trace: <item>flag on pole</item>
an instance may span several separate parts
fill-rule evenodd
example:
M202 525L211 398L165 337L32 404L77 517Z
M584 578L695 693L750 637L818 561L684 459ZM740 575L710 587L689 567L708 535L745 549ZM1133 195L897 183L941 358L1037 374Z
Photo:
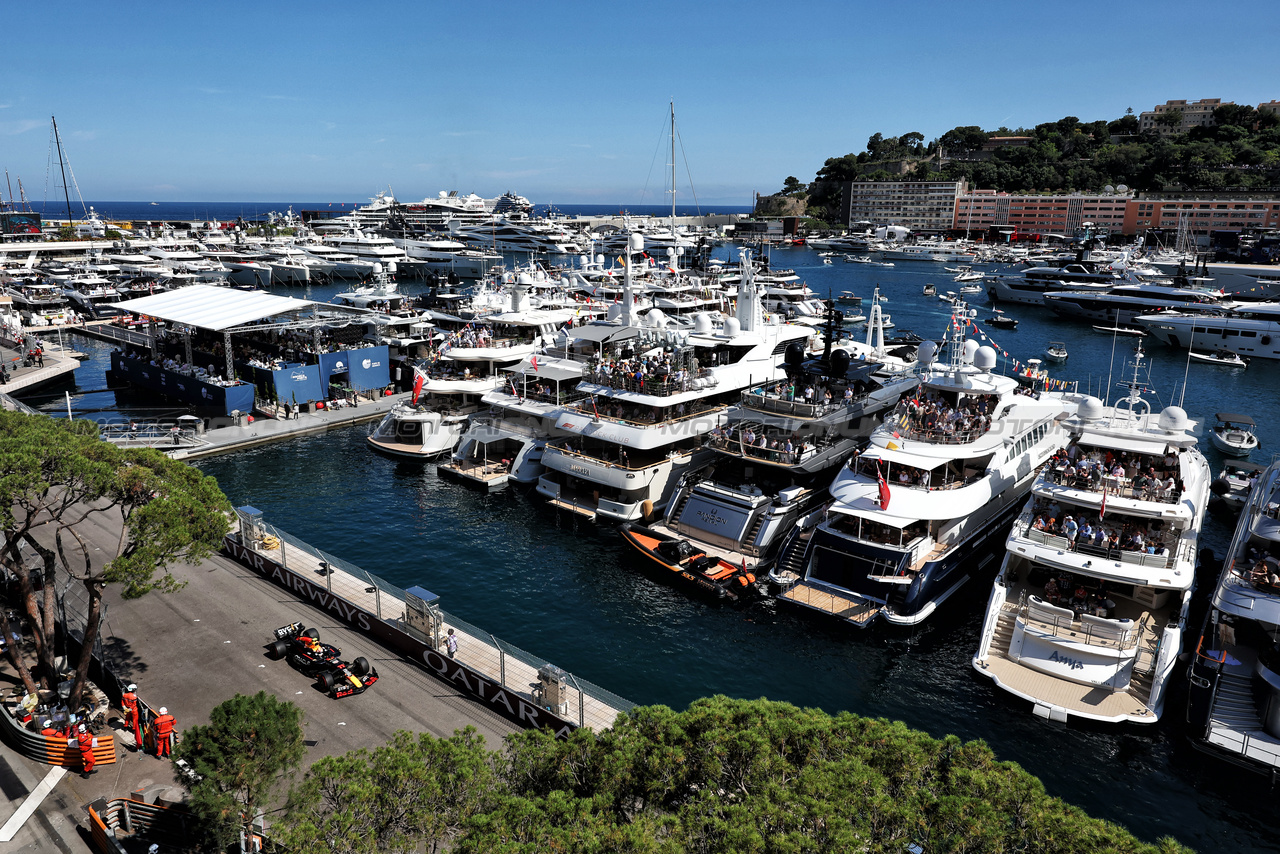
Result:
M531 361L531 365L532 369L536 372L539 366L538 365L537 357L538 356L534 355Z
M880 507L883 511L888 509L890 498L890 491L888 486L878 465L877 470L878 486Z
M415 378L411 403L416 406L425 380L425 375L418 366L414 366Z
M1100 507L1099 518L1101 519L1105 517L1105 513L1107 492L1105 483L1103 487L1102 499Z

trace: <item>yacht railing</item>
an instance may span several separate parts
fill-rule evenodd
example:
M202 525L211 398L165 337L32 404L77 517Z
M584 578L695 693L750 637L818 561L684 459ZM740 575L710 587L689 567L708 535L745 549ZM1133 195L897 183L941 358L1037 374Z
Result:
M789 400L784 397L766 394L758 391L744 392L741 404L750 408L768 412L773 412L807 418L815 418L844 406L845 401L834 401L830 403L811 403L800 400Z
M1150 613L1127 629L1118 621L1095 617L1088 621L1066 608L1053 605L1033 597L1020 596L1017 614L1024 622L1054 637L1069 637L1074 641L1121 650L1134 649L1137 645L1143 632L1149 628L1152 618ZM1069 611L1060 615L1057 611Z
M635 374L608 372L598 369L585 371L582 377L585 381L605 386L610 388L653 396L669 396L708 386L699 384L708 380L715 385L715 379L710 370L704 368L697 371L685 371L681 379L672 379L668 376L642 374L638 379Z
M1088 544L1078 541L1072 546L1067 537L1036 529L1020 521L1018 524L1021 528L1019 535L1030 542L1050 547L1059 551L1072 551L1078 554L1101 558L1107 560L1144 566L1169 568L1174 565L1176 558L1175 552L1177 543L1165 543L1159 538L1146 541L1150 543L1159 542L1165 545L1167 553L1163 555L1151 554L1135 549L1113 548Z
M1158 503L1177 504L1181 497L1181 491L1176 488L1171 489L1151 483L1141 487L1134 487L1134 479L1126 476L1102 475L1094 477L1087 473L1068 475L1064 469L1045 467L1044 476L1046 481L1079 490L1099 494L1104 492L1108 495Z
M640 451L635 452L637 459L633 461L623 448L619 447L618 455L612 459L583 451L571 448L572 439L561 439L547 442L545 450L558 452L570 457L579 458L590 461L612 468L616 468L628 471L642 471L666 460L667 455L655 455L650 452Z
M968 444L986 434L990 427L957 428L952 422L931 428L914 426L910 417L898 410L887 423L892 423L909 439L937 444Z

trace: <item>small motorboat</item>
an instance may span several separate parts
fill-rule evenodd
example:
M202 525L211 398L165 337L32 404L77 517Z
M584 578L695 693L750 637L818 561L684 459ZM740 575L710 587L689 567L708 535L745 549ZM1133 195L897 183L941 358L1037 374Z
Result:
M925 284L923 290L923 295L927 296L931 295L935 295L937 291L935 285L931 284Z
M975 271L968 269L958 274L954 277L953 281L960 283L969 283L982 281L985 277L985 273Z
M953 304L960 300L955 291L947 291L946 293L937 295L939 300Z
M736 566L723 559L709 555L685 539L680 539L631 522L622 525L620 530L624 539L651 561L659 576L678 585L717 599L738 602L757 596L760 592L754 575L747 571L744 565Z
M1047 360L1056 363L1061 363L1066 361L1068 357L1068 353L1065 343L1061 342L1050 342L1046 349L1045 355Z
M981 294L983 291L982 287L978 285L967 285L960 288L959 294Z
M994 316L984 319L985 324L1000 328L1012 330L1016 330L1018 320L1007 316L1000 310L996 308Z
M861 305L862 301L862 297L856 295L851 291L846 291L841 291L841 293L836 299L837 302L842 304L857 305Z
M1259 440L1252 430L1256 425L1250 416L1228 413L1216 413L1217 423L1210 436L1212 444L1224 454L1243 457L1259 446Z
M1267 466L1244 460L1230 460L1225 463L1222 471L1210 486L1210 503L1219 502L1226 509L1237 514L1242 510L1260 474L1266 470Z
M859 311L847 311L842 314L841 325L851 325L861 323L866 321L867 317Z
M881 326L885 329L895 328L896 324L892 320L890 314L881 314Z
M878 261L869 261L868 263L874 266L888 268L892 268L896 265L892 262Z
M1119 335L1137 337L1143 337L1147 334L1145 330L1130 327L1118 326L1092 325L1094 330L1114 335Z
M1042 361L1037 358L1032 358L1024 365L1016 366L1014 373L1014 379L1022 385L1034 388L1041 388L1048 375L1042 367Z
M1243 368L1248 366L1249 362L1245 357L1231 351L1222 348L1208 354L1190 351L1189 356L1192 361L1229 367Z
M856 263L869 264L873 263L869 256L863 256L845 255L845 261L849 263Z
M831 265L833 262L831 258L827 257L822 259L822 263L825 265Z

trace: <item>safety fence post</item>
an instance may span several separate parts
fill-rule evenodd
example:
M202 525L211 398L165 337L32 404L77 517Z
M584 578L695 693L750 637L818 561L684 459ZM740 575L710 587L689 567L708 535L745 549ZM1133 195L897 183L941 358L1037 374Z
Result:
M507 688L505 677L505 652L497 638L490 633L490 638L494 646L498 650L499 656L500 684L503 688Z

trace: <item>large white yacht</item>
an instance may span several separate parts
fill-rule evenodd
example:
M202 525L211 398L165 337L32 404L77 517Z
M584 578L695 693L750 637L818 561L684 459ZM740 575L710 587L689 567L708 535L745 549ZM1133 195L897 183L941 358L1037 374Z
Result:
M1274 302L1241 303L1231 310L1211 313L1196 313L1169 311L1137 316L1134 321L1156 339L1176 348L1208 352L1227 350L1248 358L1280 359L1280 303Z
M913 625L923 621L973 574L995 558L990 551L1018 510L1040 465L1064 442L1060 419L1075 410L1074 400L1050 393L1025 394L1015 379L995 373L996 351L964 337L977 313L957 302L944 343L946 362L936 364L937 346L928 340L919 345L920 387L912 398L900 402L894 415L872 434L868 448L840 471L830 489L833 500L824 516L790 534L770 579L781 588L779 600L826 613L861 628L880 618L896 625Z
M352 255L359 259L373 263L381 263L385 269L391 262L402 268L411 261L404 251L389 238L367 234L359 230L354 230L346 233L326 235L323 239L324 243L338 250ZM308 251L308 247L304 247L304 251Z
M718 330L708 312L694 315L692 330L672 330L661 310L651 309L640 326L635 325L629 274L619 322L608 330L615 339L585 371L579 390L587 392L590 398L563 410L556 427L572 436L547 443L542 460L548 472L539 479L537 491L557 507L592 518L626 521L650 517L665 506L680 474L691 465L712 429L724 423L727 409L743 391L784 377L779 358L791 342L809 342L812 333L808 328L765 323L747 252L743 253L744 284L739 292L736 316L726 319ZM643 248L642 237L633 235L637 248Z
M323 243L303 243L298 245L301 250L310 257L320 260L332 265L331 275L342 278L353 278L360 279L373 274L375 262L367 259L357 258L354 254Z
M470 249L465 244L453 239L422 237L424 238L397 237L392 240L409 258L423 262L425 269L438 272L453 273L459 277L474 279L482 278L493 268L502 264L504 260L499 253Z
M584 248L583 242L555 222L547 221L516 221L497 216L485 222L463 222L452 219L448 224L449 232L456 239L476 248L504 252L560 254L580 254Z
M827 489L837 469L856 452L879 423L879 417L919 384L913 371L889 367L875 357L885 358L878 305L873 312L866 350L835 349L835 311L830 311L822 356L807 360L799 342L792 342L785 354L787 379L744 392L739 403L728 411L726 428L713 431L709 445L717 454L707 468L684 475L661 521L637 530L660 539L685 538L698 548L759 575L771 565L783 539L807 513L828 499ZM870 343L879 338L879 351Z
M231 276L231 271L220 263L206 258L192 248L174 244L166 245L156 244L148 249L147 254L166 267L178 274L186 273L194 275L201 280L206 282L219 281L224 282Z
M529 281L519 281L509 290L511 301L510 311L491 314L460 328L441 344L435 355L417 368L414 402L397 404L367 440L373 448L397 455L428 459L452 452L467 429L467 420L481 409L481 396L511 380L503 369L543 351L572 318L569 313L534 310L529 307ZM425 392L426 400L418 404L417 395Z
M1190 665L1187 717L1194 745L1226 760L1274 778L1280 771L1280 641L1280 509L1280 461L1269 466L1259 477L1245 505L1232 540Z
M1044 296L1044 305L1060 316L1096 322L1110 322L1119 325L1131 325L1137 316L1154 313L1164 308L1180 308L1187 311L1210 311L1224 305L1221 293L1201 289L1144 284L1129 284L1109 288L1105 290L1046 292Z
M583 362L544 354L523 360L519 365L507 369L507 380L481 397L488 409L474 414L450 461L439 466L438 474L487 490L502 489L511 483L529 485L536 483L545 471L542 459L547 440L566 434L555 427L564 407L587 397L586 393L576 390L582 376Z
M1007 538L1005 561L994 584L973 666L1001 688L1030 702L1036 716L1059 721L1075 718L1110 723L1153 723L1160 718L1179 655L1197 566L1197 543L1209 498L1210 468L1197 447L1196 426L1179 407L1171 406L1156 415L1141 397L1141 350L1137 351L1128 396L1109 408L1092 396L1081 401L1076 416L1063 422L1071 437L1070 447L1044 470L1033 485L1031 497Z

